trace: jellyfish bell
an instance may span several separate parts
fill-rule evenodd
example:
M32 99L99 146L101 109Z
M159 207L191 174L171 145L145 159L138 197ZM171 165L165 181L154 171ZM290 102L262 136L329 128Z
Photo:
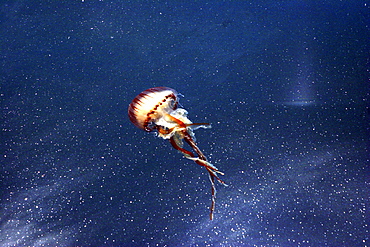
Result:
M128 110L128 115L131 122L137 127L144 130L149 132L153 130L151 127L156 122L167 114L170 113L177 108L177 92L173 89L166 87L154 87L156 88L151 88L144 91L134 98L134 99L130 104Z
M183 154L185 158L192 160L199 165L205 167L209 175L212 187L212 203L210 209L210 219L212 220L215 206L216 190L214 180L218 180L221 184L226 185L218 176L217 174L224 175L215 166L208 162L205 156L198 147L195 141L194 130L201 128L210 128L210 123L192 123L187 116L188 112L184 109L178 107L178 94L174 89L166 87L154 87L144 91L135 97L128 107L128 115L131 122L138 128L148 132L156 131L159 137L169 140L172 146ZM184 144L184 140L192 149L192 151L183 148Z

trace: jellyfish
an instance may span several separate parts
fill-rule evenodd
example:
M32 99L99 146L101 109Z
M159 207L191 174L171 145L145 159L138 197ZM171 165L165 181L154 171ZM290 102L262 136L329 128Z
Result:
M216 193L215 180L224 185L227 186L225 182L219 178L218 174L225 175L208 161L206 157L198 147L195 141L194 130L201 128L210 128L210 123L192 123L187 116L188 112L184 109L178 107L178 94L174 89L167 87L154 87L144 91L135 97L128 107L128 115L131 122L137 127L147 132L156 132L158 137L169 140L173 148L174 148L183 154L185 158L193 161L207 170L211 184L211 193L210 220L212 220L215 208ZM184 149L184 142L188 144L191 150Z

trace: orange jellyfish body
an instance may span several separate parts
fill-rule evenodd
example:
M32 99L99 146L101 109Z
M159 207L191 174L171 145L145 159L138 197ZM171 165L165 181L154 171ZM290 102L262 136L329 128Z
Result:
M217 173L223 175L215 166L208 162L205 156L198 147L194 140L194 135L193 131L199 128L208 128L211 126L207 123L192 123L187 117L187 111L181 108L177 108L178 104L177 92L173 89L166 87L154 87L144 91L134 98L134 99L130 104L128 110L128 115L132 123L137 127L148 132L157 131L159 137L169 140L172 146L183 154L185 158L192 160L199 165L205 167L209 175L212 187L212 203L210 209L210 218L212 221L215 205L216 191L215 184L215 180L219 181L222 185L227 185L218 177ZM183 140L192 148L192 152L183 148Z
M156 87L145 90L141 93L133 100L129 106L128 110L128 114L131 122L137 127L146 131L153 131L148 125L155 121L166 113L176 109L177 105L177 92L173 89L166 87Z

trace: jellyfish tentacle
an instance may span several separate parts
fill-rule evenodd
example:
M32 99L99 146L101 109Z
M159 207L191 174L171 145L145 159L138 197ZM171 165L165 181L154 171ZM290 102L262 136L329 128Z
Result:
M215 208L216 194L216 189L214 179L215 181L215 176L213 176L211 172L207 169L209 173L209 178L211 182L211 198L210 215L209 213L210 220L213 220L213 216Z
M205 156L198 147L194 141L188 133L186 133L188 132L184 133L184 138L187 143L191 146L198 155L200 161L199 162L205 164L203 165L202 165L219 174L224 175L221 171L219 171L217 167L208 162ZM217 179L219 181L223 184L225 184L222 180L218 178L216 174L213 174ZM198 162L196 163L199 164Z
M172 136L169 140L172 146L177 150L184 154L185 157L195 157L195 156L192 152L185 149L181 147L177 144L178 142L176 141L174 136Z
M184 134L184 138L187 143L188 143L190 147L191 146L198 155L198 157L202 160L206 161L207 160L205 156L202 152L198 147L193 139L188 133L189 132L185 132Z
M205 156L197 146L196 144L190 136L186 131L182 131L181 136L194 150L198 155L198 157L195 156L192 152L187 150L183 148L178 145L178 137L175 135L170 138L170 142L173 147L179 151L184 154L185 157L195 162L199 165L204 166L208 170L212 172L212 176L215 176L220 183L225 184L225 182L220 179L216 174L217 173L224 175L224 173L218 170L219 169L212 164L208 162Z
M189 134L189 133L184 130L179 136L174 135L170 138L170 142L173 147L184 154L185 157L193 161L199 165L204 166L209 173L209 177L211 184L211 199L210 213L209 215L211 221L213 218L215 208L216 196L216 192L215 179L227 187L227 184L217 176L217 172L222 175L224 174L215 167L215 166L208 162L205 156L197 146L196 144ZM178 145L178 140L175 139L180 137L177 137L180 136L185 139L185 140L194 150L197 153L198 157L195 156L194 153L183 148Z
M207 161L201 159L197 157L185 157L196 162L196 163L200 162L202 166L204 166L209 169L213 172L218 173L222 175L224 175L224 173L218 170L219 169L212 164Z
M187 127L194 126L208 126L211 124L209 123L192 123L190 124L186 124Z

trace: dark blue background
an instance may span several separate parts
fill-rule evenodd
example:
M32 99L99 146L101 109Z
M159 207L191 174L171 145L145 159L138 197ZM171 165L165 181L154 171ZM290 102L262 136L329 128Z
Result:
M1 104L2 108L0 246L293 246L368 246L369 215L365 213L369 203L369 4L364 1L287 1L92 1L11 0L0 2ZM211 122L213 129L195 131L199 145L211 162L226 174L223 179L231 186L218 186L215 220L209 222L210 186L206 172L203 168L184 158L165 141L135 128L127 116L127 108L132 99L143 90L156 86L169 86L184 95L179 101L193 122Z

